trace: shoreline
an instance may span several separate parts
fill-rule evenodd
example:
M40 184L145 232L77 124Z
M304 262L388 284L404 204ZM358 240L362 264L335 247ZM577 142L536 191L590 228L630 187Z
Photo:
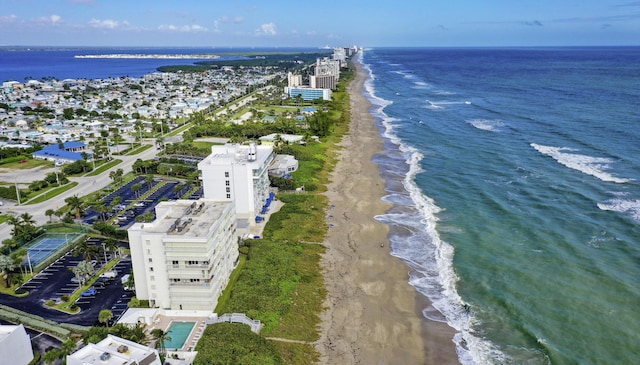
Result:
M327 294L321 319L320 338L315 345L321 355L320 364L356 364L360 363L381 364L459 364L453 340L454 330L446 324L428 320L422 316L422 309L428 305L428 299L409 285L408 266L398 258L391 256L388 237L390 227L375 220L376 215L385 213L392 205L381 200L385 193L385 182L372 158L375 154L384 152L382 138L369 111L371 103L361 94L367 75L359 62L355 59L356 77L347 87L351 100L351 120L348 133L341 139L337 165L331 175L327 193L330 206L328 213L331 225L324 243L327 249L321 261Z

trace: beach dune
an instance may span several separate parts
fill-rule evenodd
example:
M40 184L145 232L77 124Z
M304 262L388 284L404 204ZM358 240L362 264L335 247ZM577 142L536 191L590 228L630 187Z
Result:
M421 315L422 309L430 303L408 283L408 267L400 260L390 255L388 240L388 227L374 219L375 215L384 213L391 206L380 199L385 195L384 184L379 168L372 160L374 154L383 152L382 140L369 111L370 104L362 94L366 73L358 62L354 61L357 71L356 79L347 87L351 98L351 121L349 134L341 141L342 149L328 189L330 227L325 243L327 250L322 260L325 282L328 293L322 318L321 337L316 345L321 355L321 364L459 364L453 341L454 330L443 323L428 321Z

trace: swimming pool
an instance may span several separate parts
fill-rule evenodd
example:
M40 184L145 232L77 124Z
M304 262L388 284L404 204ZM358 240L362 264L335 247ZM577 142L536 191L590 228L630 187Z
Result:
M171 340L164 340L165 349L172 349L177 350L182 348L187 340L191 332L195 326L196 322L172 321L167 331L167 335Z

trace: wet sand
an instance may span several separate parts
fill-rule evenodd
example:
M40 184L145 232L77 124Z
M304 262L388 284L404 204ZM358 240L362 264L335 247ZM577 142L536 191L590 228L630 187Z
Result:
M383 152L382 140L369 111L370 103L361 95L366 73L356 61L357 76L348 88L351 98L352 117L349 134L342 140L338 163L332 175L327 194L329 201L330 228L325 243L327 250L322 260L325 282L328 292L325 311L322 315L321 336L316 346L321 354L321 364L459 364L453 341L454 331L447 324L425 320L420 311L429 304L428 300L408 284L408 267L400 260L390 255L387 226L374 220L374 216L383 213L392 206L380 199L385 195L384 183L377 165L371 161L374 154Z

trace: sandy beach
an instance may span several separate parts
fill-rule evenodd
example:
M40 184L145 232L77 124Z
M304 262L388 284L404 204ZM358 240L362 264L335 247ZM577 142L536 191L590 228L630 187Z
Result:
M425 320L421 313L429 301L408 284L408 267L398 259L390 255L388 240L389 227L376 221L374 216L385 212L391 206L380 199L385 195L384 183L377 165L371 161L373 155L383 151L382 141L369 110L370 104L362 95L362 89L367 73L355 61L358 75L348 88L351 98L352 117L349 134L344 137L338 163L332 175L327 194L330 206L328 223L332 224L326 240L327 251L322 261L328 294L322 318L321 337L317 344L322 364L459 364L452 339L455 331L445 324Z

